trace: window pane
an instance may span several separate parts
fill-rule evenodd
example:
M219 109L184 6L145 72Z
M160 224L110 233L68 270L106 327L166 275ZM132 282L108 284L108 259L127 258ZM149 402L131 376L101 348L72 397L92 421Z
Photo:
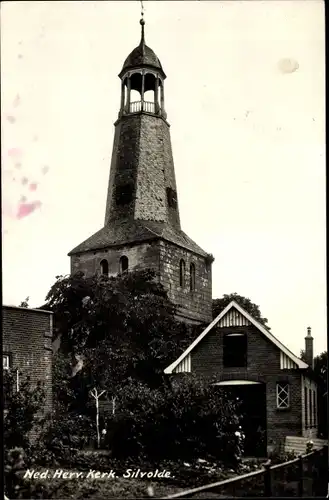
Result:
M8 370L9 368L9 355L3 355L3 369L4 369Z
M279 382L277 385L277 408L288 408L289 406L289 384L285 383L280 384Z

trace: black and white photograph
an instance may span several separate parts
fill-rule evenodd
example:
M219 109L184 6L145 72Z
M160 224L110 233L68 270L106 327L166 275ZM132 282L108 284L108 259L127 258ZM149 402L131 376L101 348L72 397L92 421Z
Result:
M325 61L325 3L321 0L234 0L8 1L1 2L2 275L3 429L4 499L80 499L95 500L153 498L329 497L326 215Z

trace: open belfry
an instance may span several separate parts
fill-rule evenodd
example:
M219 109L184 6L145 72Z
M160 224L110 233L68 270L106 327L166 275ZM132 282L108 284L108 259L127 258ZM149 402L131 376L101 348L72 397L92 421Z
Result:
M179 208L169 126L165 109L165 97L164 84L166 76L158 58L145 42L145 20L141 18L141 42L128 56L119 75L121 82L121 103L115 130L107 198L104 227L73 249L69 254L71 258L71 274L81 271L87 276L100 272L110 276L136 269L151 269L156 272L157 280L165 287L171 300L177 307L177 317L189 323L209 322L212 318L212 276L211 267L213 258L203 250L181 230ZM132 95L138 95L138 100L133 100Z

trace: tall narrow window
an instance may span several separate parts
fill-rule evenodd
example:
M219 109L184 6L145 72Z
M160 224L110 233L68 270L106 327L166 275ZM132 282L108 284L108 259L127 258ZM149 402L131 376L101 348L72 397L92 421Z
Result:
M190 265L190 290L193 291L195 290L195 266L192 262Z
M128 257L124 256L122 256L119 263L120 265L120 273L123 273L128 270L129 264Z
M305 386L304 391L304 413L305 425L305 429L309 428L308 427L308 390Z
M185 262L182 258L180 261L180 287L182 287L182 289L185 285Z
M309 399L308 397L309 405L309 427L312 427L313 424L312 419L312 391L309 387Z
M315 404L315 390L312 391L312 396L313 400L312 401L313 417L312 421L313 427L316 427L316 421Z
M277 399L277 408L280 409L285 409L289 408L290 404L290 388L288 383L277 383L276 387Z
M10 358L8 354L3 354L3 369L5 370L9 370L10 366Z
M225 368L234 367L243 367L247 366L247 335L243 334L237 334L233 333L224 335L223 340L223 364Z
M314 421L316 428L318 424L317 407L317 391L314 391Z
M104 259L100 262L101 274L109 276L108 275L108 270L109 272L108 265L108 261L105 259Z

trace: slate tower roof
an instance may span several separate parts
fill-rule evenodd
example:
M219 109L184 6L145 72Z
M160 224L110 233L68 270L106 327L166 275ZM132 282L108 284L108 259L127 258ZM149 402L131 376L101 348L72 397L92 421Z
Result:
M146 45L145 40L145 32L144 28L145 22L142 18L140 22L142 28L141 39L140 43L128 56L125 61L122 69L119 76L127 70L133 68L140 66L148 67L157 69L163 72L162 67L160 61L152 49Z

